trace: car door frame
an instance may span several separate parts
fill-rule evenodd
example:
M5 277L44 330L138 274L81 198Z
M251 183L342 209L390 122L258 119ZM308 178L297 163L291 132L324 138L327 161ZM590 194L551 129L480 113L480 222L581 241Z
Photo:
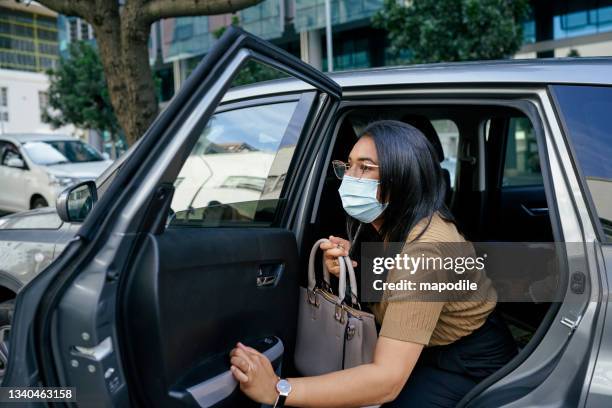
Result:
M82 225L76 236L49 268L35 278L19 295L16 302L15 323L11 335L12 350L3 386L25 386L35 384L58 385L63 383L62 365L58 355L58 334L53 323L58 304L66 290L79 276L98 274L105 277L101 287L107 290L105 300L93 296L85 307L97 309L98 302L110 300L127 259L143 241L142 232L155 230L164 224L166 217L147 218L147 214L160 209L155 207L162 185L173 180L180 170L180 166L197 140L197 136L215 110L230 85L231 80L247 60L253 59L283 71L309 84L324 95L316 105L316 121L334 109L341 96L341 88L325 75L282 50L240 29L232 27L226 31L217 44L198 66L165 111L161 113L144 135L143 139ZM73 327L83 346L96 347L100 344L95 335L95 321L89 321L90 327ZM124 386L112 396L107 393L101 397L101 402L127 403L130 399ZM119 343L114 339L112 352L117 360L117 368L121 371L118 353ZM312 135L308 133L303 149L312 143ZM304 132L312 132L312 122ZM110 316L105 316L106 323L113 321Z
M411 83L410 88L379 89L344 89L344 98L335 115L341 115L346 107L375 105L445 104L452 100L464 102L468 100L475 104L495 104L512 107L521 111L529 117L535 127L547 198L555 201L550 209L553 234L563 240L571 239L587 242L594 237L584 202L579 189L575 188L570 160L558 160L568 154L545 86L504 87L486 86L441 86L423 88ZM556 366L572 365L570 361L562 358L569 346L576 354L589 352L580 341L581 336L590 336L598 331L599 306L592 304L590 296L571 293L568 286L569 301L552 306L534 336L535 341L522 351L516 359L483 381L462 399L458 406L462 407L473 403L477 406L498 406L503 401L517 407L527 401L533 404L545 394L537 388L539 383L556 380L552 372ZM599 276L597 269L587 267L594 264L596 254L594 246L584 245L584 252L570 259L569 265L572 270L589 270L589 283L594 296L598 296ZM485 189L485 162L480 162L479 167L479 185ZM566 192L572 200L560 203L555 199ZM315 190L315 194L320 195L325 175L321 174L321 179ZM311 213L311 223L315 222L319 196ZM485 150L483 133L478 150L483 156ZM570 221L572 225L561 223L561 219ZM513 99L520 99L522 103L513 103ZM554 395L549 388L547 394ZM563 378L569 382L573 378ZM519 398L518 403L512 398Z

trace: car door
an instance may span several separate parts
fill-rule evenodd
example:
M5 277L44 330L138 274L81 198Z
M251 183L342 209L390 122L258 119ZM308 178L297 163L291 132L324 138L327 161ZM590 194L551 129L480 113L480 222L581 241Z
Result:
M491 211L491 221L488 226L489 237L506 241L536 241L547 242L553 239L542 174L540 167L538 147L533 126L526 116L515 115L501 118L494 118L491 122L491 132L496 136L487 140L488 158L488 167L489 196Z
M2 189L0 193L0 206L6 210L15 211L19 211L30 208L26 205L25 192L25 184L24 184L26 168L23 159L19 153L16 146L8 142L0 142L0 180L2 185ZM16 167L14 163L16 159L19 159L24 167Z
M301 204L300 187L307 179L321 141L313 137L318 127L334 109L340 97L340 87L324 75L289 54L239 29L230 28L194 71L177 96L152 125L60 257L20 293L17 300L5 386L41 384L76 387L77 405L194 406L247 406L251 403L240 393L228 370L228 353L239 339L268 355L278 372L291 366L297 314L298 256L295 232L295 208ZM248 85L228 90L232 85L253 79L276 77L265 70L271 67L289 77L270 85Z

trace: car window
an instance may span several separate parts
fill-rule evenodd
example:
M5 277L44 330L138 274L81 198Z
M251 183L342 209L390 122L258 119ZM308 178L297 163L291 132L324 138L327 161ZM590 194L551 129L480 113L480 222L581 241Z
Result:
M543 182L538 152L537 142L534 129L529 119L525 117L514 117L509 119L502 182L502 187L543 185Z
M10 159L17 158L21 160L21 156L12 145L8 145L4 150L2 153L2 155L0 163L1 165L6 166Z
M59 140L57 141L40 141L23 143L22 147L31 160L35 163L41 165L48 165L100 161L105 159L91 146L78 140Z
M176 180L172 208L175 213L170 226L200 226L267 225L271 223L280 200L281 189L297 142L294 137L294 132L286 132L298 104L298 100L252 106L217 113L210 119L182 168Z
M553 86L552 88L563 125L571 146L575 161L581 172L586 184L586 189L590 195L593 210L600 222L602 240L612 242L612 176L612 121L610 117L612 110L612 87L566 86Z
M459 133L458 127L455 122L449 119L437 119L433 120L430 120L439 137L444 153L444 159L441 165L444 169L448 170L450 174L450 180L451 188L455 188L455 183L457 160Z

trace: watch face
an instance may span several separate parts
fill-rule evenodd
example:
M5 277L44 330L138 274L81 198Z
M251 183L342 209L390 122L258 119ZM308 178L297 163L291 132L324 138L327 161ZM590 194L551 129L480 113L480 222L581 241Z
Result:
M291 390L291 385L287 380L281 379L276 385L277 391L282 395L287 395Z

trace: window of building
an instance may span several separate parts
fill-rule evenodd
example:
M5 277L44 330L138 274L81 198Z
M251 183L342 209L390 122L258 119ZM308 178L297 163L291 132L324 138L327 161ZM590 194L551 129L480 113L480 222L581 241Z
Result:
M0 87L0 107L8 107L8 88L6 87Z
M510 119L508 128L502 185L504 187L520 186L539 185L543 183L538 152L537 142L534 129L529 119L525 117L516 117Z
M47 92L41 91L38 92L39 100L39 105L40 119L42 123L44 120L44 113L45 113L48 106L49 101L49 97Z
M603 7L583 10L554 16L553 22L554 26L554 39L579 36L612 31L612 6Z
M76 42L79 40L78 35L78 22L76 18L70 18L69 21L69 34L70 42Z
M573 151L574 159L584 178L585 189L590 195L593 211L600 223L602 240L612 242L612 176L612 144L609 139L612 134L612 123L609 118L612 111L612 87L566 86L554 86L553 91L565 130Z
M0 118L2 122L9 122L9 115L7 111L0 111Z
M89 31L89 27L88 23L84 20L80 20L80 38L83 40L89 40L90 38Z

